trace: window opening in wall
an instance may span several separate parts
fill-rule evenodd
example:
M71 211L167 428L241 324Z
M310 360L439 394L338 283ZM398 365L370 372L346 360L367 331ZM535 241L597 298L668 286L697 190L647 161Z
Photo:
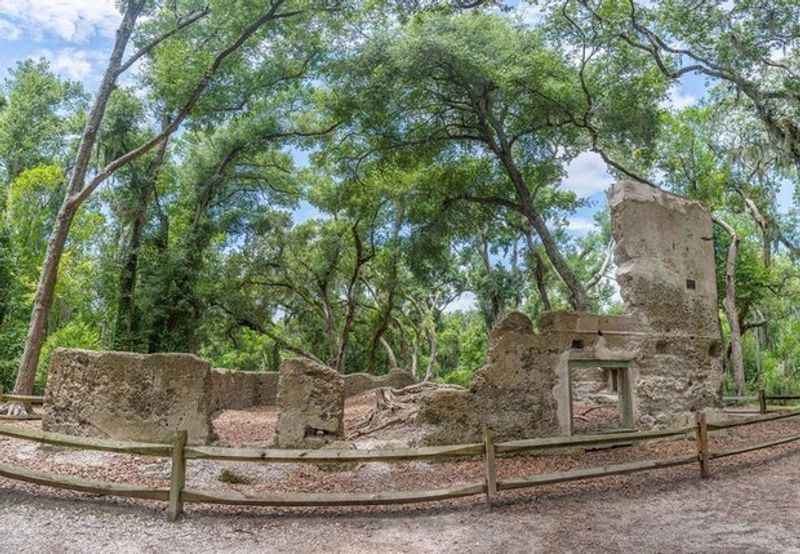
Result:
M617 432L633 428L633 412L632 391L629 378L630 362L626 361L570 360L569 377L571 434L592 434L608 432Z

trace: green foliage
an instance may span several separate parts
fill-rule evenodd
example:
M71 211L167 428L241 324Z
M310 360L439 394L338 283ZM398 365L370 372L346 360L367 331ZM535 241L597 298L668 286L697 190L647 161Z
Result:
M47 239L58 209L63 191L64 175L60 167L51 165L36 167L23 171L11 183L9 187L5 213L11 251L16 275L24 283L29 291L33 291L45 252Z
M439 359L440 367L438 375L442 382L469 386L475 371L484 365L488 344L488 334L482 318L474 311L468 312L454 312L446 314L443 318L442 329L439 335L440 351Z
M648 51L619 36L631 25L628 1L541 3L552 10L534 23L524 23L501 10L460 10L438 2L367 2L327 9L305 0L276 5L285 15L263 27L220 65L180 129L162 150L157 148L119 170L76 215L62 263L37 383L41 389L53 349L60 346L129 350L197 352L216 366L253 371L277 369L283 357L306 354L345 371L387 372L391 361L442 382L468 385L485 360L490 326L511 309L537 317L547 309L570 309L571 294L558 259L588 291L587 309L616 315L624 310L611 280L609 211L563 187L567 166L580 154L591 151L606 156L613 177L638 172L674 192L697 200L734 227L742 239L736 267L737 303L744 326L765 319L759 331L747 328L744 348L748 386L764 382L770 391L795 392L800 381L800 316L794 306L800 293L796 251L799 206L789 212L775 200L784 185L797 180L791 141L776 144L786 123L797 122L797 81L796 6L785 0L765 11L755 3L642 2L638 20L752 82L750 89L732 81L712 86L700 104L683 110L667 109L668 71L690 62L668 55L661 69ZM10 71L0 93L0 383L12 384L49 235L63 198L88 98L77 84L59 79L45 62L26 60ZM90 173L155 136L205 79L217 54L274 4L265 0L210 1L208 16L164 41L143 58L131 84L114 88L91 157ZM136 24L135 43L141 47L174 26L180 14L207 6L200 0L147 3L147 17ZM578 210L597 207L596 229L578 236L569 227ZM714 239L720 296L729 237L715 229ZM456 313L449 306L469 296L476 304ZM763 63L764 55L780 58L790 70ZM761 211L771 234L765 233L751 206ZM765 127L764 113L776 120Z
M230 344L217 339L219 331L210 334L212 338L202 347L199 353L202 358L209 360L213 367L235 369L245 371L260 371L267 370L274 371L278 369L276 361L281 361L279 355L276 351L274 341L249 329L243 329L237 333L235 342Z
M0 112L0 168L3 172L0 182L4 184L15 178L24 170L40 164L48 164L61 159L66 153L70 134L77 130L81 122L81 110L86 102L81 86L77 83L61 80L52 72L47 61L24 60L12 69L2 88L6 94L6 104Z
M36 386L38 390L42 391L46 382L47 372L53 352L58 348L76 348L92 350L99 350L101 346L101 340L98 331L93 325L77 320L73 320L49 336L42 350L40 361L37 371Z

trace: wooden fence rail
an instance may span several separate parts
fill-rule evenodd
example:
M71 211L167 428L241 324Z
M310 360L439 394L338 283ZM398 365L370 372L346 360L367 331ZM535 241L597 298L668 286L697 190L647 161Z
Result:
M11 401L25 403L35 405L42 405L44 402L44 398L40 396L22 395L6 394L0 394L0 401Z
M558 437L520 440L495 443L490 429L483 428L483 443L402 449L351 450L345 449L291 450L186 446L186 431L179 431L173 444L138 443L72 436L0 424L0 436L60 446L136 455L153 456L171 459L170 489L164 489L94 481L48 474L0 463L0 476L47 486L96 494L168 501L168 518L173 522L182 514L184 503L204 503L249 506L336 506L383 505L437 501L484 494L490 507L500 491L518 489L660 469L697 463L704 478L710 474L710 462L717 459L798 441L800 434L756 445L716 452L710 451L708 437L711 432L760 423L765 423L800 416L798 411L760 416L732 422L707 423L705 413L698 413L695 426L674 429L569 437ZM197 459L251 462L290 463L395 462L465 457L481 455L484 465L485 481L449 488L418 491L363 493L283 493L250 495L235 491L207 491L185 487L187 461ZM693 430L698 453L687 456L612 465L508 479L497 479L495 455L561 448L595 446L685 436Z
M17 395L3 393L3 388L0 384L0 403L5 402L18 402L30 405L41 405L45 402L43 396ZM40 420L41 416L36 414L30 415L8 415L2 414L0 416L0 420L9 421L21 421Z
M44 402L44 397L42 396L25 395L5 394L4 393L2 385L0 385L0 402L18 402L35 405L42 405Z
M125 454L161 457L171 457L172 445L152 443L143 443L92 438L88 437L78 437L64 434L47 432L36 429L26 428L8 424L0 424L0 435L12 438L52 445Z
M763 388L758 390L756 396L724 396L722 399L724 404L733 404L741 402L748 402L757 401L759 406L759 413L764 414L768 413L768 401L796 401L800 400L800 395L768 395Z

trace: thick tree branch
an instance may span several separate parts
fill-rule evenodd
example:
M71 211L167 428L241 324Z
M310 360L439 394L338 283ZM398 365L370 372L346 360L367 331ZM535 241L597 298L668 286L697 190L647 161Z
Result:
M242 31L238 37L217 54L202 78L198 82L181 109L163 131L147 142L112 161L103 168L76 194L71 196L69 202L74 208L83 203L97 188L102 183L120 168L141 156L173 134L189 115L210 84L212 79L227 58L234 53L265 24L276 19L290 17L303 12L299 11L276 13L283 1L275 1L269 10Z
M119 67L116 73L117 77L126 71L141 58L149 53L162 42L189 26L198 21L210 13L210 8L207 6L201 10L194 11L179 19L175 27L159 36L149 42L135 53Z

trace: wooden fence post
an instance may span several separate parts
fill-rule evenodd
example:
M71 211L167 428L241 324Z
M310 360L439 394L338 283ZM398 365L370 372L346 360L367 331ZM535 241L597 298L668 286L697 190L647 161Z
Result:
M758 390L759 410L761 415L767 414L767 401L765 392L766 391L762 388Z
M705 411L696 412L696 433L698 456L698 460L700 465L701 477L704 478L709 478L709 455L708 432L706 416Z
M492 431L488 428L486 424L482 424L482 428L484 440L484 453L486 484L486 499L487 505L491 508L493 500L497 493L496 474L495 449L493 441L493 436Z
M182 496L185 483L186 465L185 448L188 438L188 434L186 430L179 430L176 435L175 441L173 446L171 468L171 479L169 496L168 517L169 521L174 522L183 513L183 500Z

